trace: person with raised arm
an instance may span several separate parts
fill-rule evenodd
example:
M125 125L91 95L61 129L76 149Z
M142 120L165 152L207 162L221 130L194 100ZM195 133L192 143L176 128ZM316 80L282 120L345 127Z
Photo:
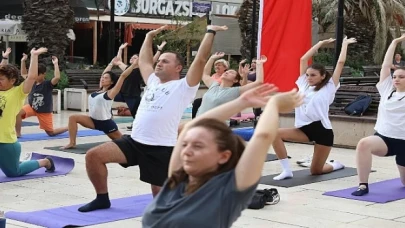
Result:
M17 137L20 137L21 135L22 120L29 117L34 116L38 117L40 128L44 130L48 136L55 136L68 131L68 127L57 128L55 129L53 125L53 100L52 93L54 88L58 83L60 79L60 73L57 56L52 56L52 62L54 66L54 77L50 80L46 80L46 73L47 69L44 64L38 64L38 75L35 83L28 97L28 104L24 105L20 112L17 116L16 123L16 129ZM24 53L21 62L21 75L23 76L26 71L25 66L25 61L27 57Z
M196 227L230 227L247 207L257 187L268 151L277 134L279 119L279 113L289 112L302 103L303 97L294 88L291 92L279 93L271 97L269 96L278 90L273 85L265 84L247 91L236 99L212 109L199 116L187 123L180 135L172 155L169 168L168 178L159 194L145 210L142 219L143 228L162 227L175 227L179 228ZM249 143L245 146L243 139L236 135L232 131L224 122L235 114L247 108L266 106Z
M38 56L43 53L47 52L47 48L31 49L31 61L27 77L24 82L23 82L17 86L19 78L19 69L9 64L4 65L0 65L0 147L0 168L7 177L17 177L25 175L38 169L44 167L46 172L55 172L55 166L52 158L46 157L45 159L24 161L20 163L21 147L20 143L17 140L17 136L15 130L16 117L23 105L26 98L31 91L37 79L38 73Z
M368 179L371 171L372 161L372 154L379 157L392 156L396 156L396 162L402 184L405 185L405 155L404 151L405 145L405 67L397 67L391 77L391 66L393 61L393 57L396 47L405 41L405 33L402 36L393 40L387 50L381 69L379 82L377 83L376 87L380 95L380 100L375 128L376 134L361 139L357 145L356 150L356 161L359 185L357 190L351 194L355 196L362 196L369 193Z
M153 38L166 28L165 26L147 33L139 55L138 64L143 78L147 86L139 107L137 115L134 121L131 135L125 135L118 139L103 144L89 150L86 155L86 168L88 176L94 187L97 195L95 200L79 208L80 213L109 208L111 205L108 192L107 177L108 172L106 164L111 163L119 163L122 167L139 166L141 181L151 184L152 196L156 196L167 177L169 163L173 148L177 140L178 127L184 111L194 98L197 92L203 73L204 66L210 53L216 33L228 29L224 26L208 25L206 34L201 42L199 49L195 58L189 69L185 78L180 78L180 74L184 66L184 59L176 52L166 52L161 54L154 69L152 46Z
M2 53L2 61L0 62L0 66L3 66L8 65L9 61L9 59L8 59L11 52L12 51L11 48L7 48L5 52L3 50Z
M282 166L283 172L272 179L276 180L280 180L294 177L287 157L287 151L284 144L284 140L296 142L315 142L312 160L309 165L311 175L319 175L335 171L344 168L344 165L335 160L327 161L329 155L334 141L334 135L329 117L329 107L332 103L335 97L335 93L340 86L340 77L346 60L347 50L349 45L357 41L353 38L348 39L346 36L343 41L341 52L332 76L328 71L327 72L324 66L316 63L308 67L308 61L317 51L321 46L334 42L334 39L323 40L314 45L309 51L302 56L300 63L300 75L296 83L301 93L305 94L305 99L303 105L295 109L295 128L282 128L278 130L278 135L273 145L274 150Z
M69 122L68 126L70 143L61 149L68 149L76 147L76 139L78 128L77 123L87 128L102 131L112 140L119 139L122 135L112 117L112 105L115 97L119 92L125 79L129 76L133 69L137 66L137 62L135 61L123 72L119 78L111 70L112 66L117 63L117 59L115 57L101 75L100 82L100 89L97 91L90 94L88 98L89 110L89 115L77 114L69 116Z
M203 95L202 103L197 113L197 116L200 115L213 108L220 105L235 99L245 92L254 87L261 85L263 82L264 75L263 70L263 65L268 59L264 56L257 62L259 74L254 83L245 84L244 86L240 86L240 82L243 77L245 81L249 72L249 65L245 65L241 71L242 75L241 75L235 70L228 70L223 73L221 77L221 83L219 83L210 76L210 71L212 64L215 60L224 56L224 53L218 52L211 56L204 69L204 74L202 79L205 85L209 88L207 92Z
M124 82L120 92L115 98L114 101L122 102L126 103L133 118L135 118L141 99L141 85L143 80L139 69L139 65L136 65L134 69ZM124 42L119 48L117 55L117 64L119 68L123 71L129 67L122 62L122 51L126 48L128 44ZM164 41L159 45L157 47L157 51L153 58L153 62L156 63L159 57L163 53L163 49L166 45L166 41ZM135 62L137 63L139 56L138 54L134 54L130 59L129 63L131 64ZM132 126L127 128L132 130Z

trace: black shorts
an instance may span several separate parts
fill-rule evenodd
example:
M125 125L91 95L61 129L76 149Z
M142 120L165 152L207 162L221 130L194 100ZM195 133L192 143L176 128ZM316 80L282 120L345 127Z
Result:
M405 167L405 140L392 138L386 137L377 132L373 135L375 135L381 138L385 143L388 149L388 151L386 155L384 156L396 156L396 164L401 166Z
M333 146L334 140L334 134L332 129L327 129L323 126L321 121L317 121L310 124L301 127L297 129L299 129L308 137L309 141L314 142L317 144L327 146Z
M141 97L139 96L126 96L121 93L120 93L115 97L114 101L121 102L125 102L127 105L130 111L132 116L135 117L136 114L139 106L140 105Z
M118 131L118 127L116 123L112 120L111 119L107 120L98 120L91 118L91 119L93 122L96 130L102 131L106 134L112 133L116 131Z
M119 139L113 141L121 150L124 154L127 160L127 164L119 164L124 167L134 166L138 165L140 170L140 180L144 182L149 183L156 186L163 186L164 182L168 177L168 169L173 147L161 146L154 146L142 144L132 139L130 135L124 135Z

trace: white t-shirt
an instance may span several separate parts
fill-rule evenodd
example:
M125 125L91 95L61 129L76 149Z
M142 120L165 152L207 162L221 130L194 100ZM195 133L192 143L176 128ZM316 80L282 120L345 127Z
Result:
M153 73L148 79L147 86L141 100L133 126L131 137L136 141L146 145L169 146L175 146L178 134L178 128L183 114L188 105L192 102L197 92L199 85L192 87L188 85L186 78L170 81L162 84L157 76Z
M112 118L112 108L113 100L108 97L107 92L97 93L99 92L93 92L93 93L89 95L88 99L89 109L89 116L94 119L97 120L108 120Z
M317 121L321 121L324 128L328 129L332 129L331 123L329 119L329 106L332 104L335 97L335 94L340 85L336 86L331 78L326 85L319 90L320 91L315 91L315 86L309 86L306 80L306 74L302 74L298 79L296 83L301 93L305 94L304 103L300 106L295 109L295 127L299 128Z
M384 81L377 83L376 86L380 95L380 101L378 110L377 121L375 126L375 130L380 134L387 137L397 139L405 140L405 98L398 100L405 96L405 92L394 92L389 100L388 98L394 90L392 76L388 76Z

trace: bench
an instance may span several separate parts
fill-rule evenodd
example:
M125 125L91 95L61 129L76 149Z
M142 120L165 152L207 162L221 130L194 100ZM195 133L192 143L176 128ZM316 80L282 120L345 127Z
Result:
M66 70L66 74L68 78L69 84L69 88L81 89L85 89L86 91L91 93L92 92L97 91L99 88L99 84L101 75L104 71L102 69L98 69L96 70ZM112 71L118 75L122 74L121 73L121 71L116 69Z
M329 111L330 115L336 115L334 116L342 115L346 117L350 117L344 112L344 108L347 104L351 102L361 95L370 95L372 98L372 102L369 107L367 111L365 112L363 116L376 117L377 115L380 96L375 86L369 86L347 85L341 85L339 89L337 90L334 101L330 107ZM351 116L351 118L363 118L361 117L357 117Z

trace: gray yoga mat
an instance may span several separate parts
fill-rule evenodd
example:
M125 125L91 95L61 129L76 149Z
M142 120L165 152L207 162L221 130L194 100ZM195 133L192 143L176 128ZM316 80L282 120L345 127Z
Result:
M353 176L357 175L357 169L349 167L346 167L343 169L326 174L314 176L310 174L310 170L308 169L293 171L293 178L289 179L281 180L274 180L272 178L280 174L269 175L267 176L262 176L260 180L260 184L270 185L274 186L283 187L292 187L315 183L335 179Z
M61 151L70 153L81 154L86 154L86 152L90 149L99 145L106 142L96 142L92 143L80 144L76 145L76 148L70 149L61 149L62 146L46 147L43 148L46 149L57 151Z

